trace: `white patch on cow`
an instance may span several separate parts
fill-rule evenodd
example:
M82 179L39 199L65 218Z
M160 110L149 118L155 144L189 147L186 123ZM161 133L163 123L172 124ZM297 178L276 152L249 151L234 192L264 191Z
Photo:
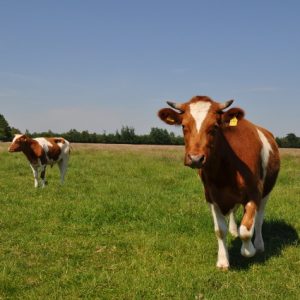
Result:
M207 115L208 112L211 105L211 103L209 102L204 102L200 101L195 103L190 104L190 111L196 123L196 128L199 133L202 124Z
M255 234L254 245L257 251L259 252L263 252L264 250L264 242L262 236L262 225L263 223L265 206L267 202L269 195L268 195L262 199L260 203L256 217L255 224Z
M227 224L226 223L225 217L221 212L217 204L211 204L211 209L214 222L214 229L217 237L218 245L218 252L217 267L223 269L227 269L229 266L229 259L228 252L226 244Z
M251 240L252 237L254 232L254 223L250 229L249 231L246 226L242 225L240 226L239 231L239 235L242 241L241 254L246 257L252 257L255 255L256 251Z
M34 178L34 187L37 188L38 186L38 168L37 166L33 166L31 163L30 166L33 172Z
M59 160L60 160L58 164L59 164L59 166L61 177L61 183L65 182L64 181L65 174L67 170L68 163L70 152L70 144L66 139L64 143L58 143L58 145L61 149L61 152Z
M34 138L34 140L38 142L41 147L43 148L46 153L49 151L49 143L51 147L52 146L51 143L48 142L48 140L42 137L38 138Z
M15 134L13 141L12 139L12 143L13 143L19 138L23 135L21 134Z
M261 157L263 172L263 179L265 179L267 172L267 168L269 160L270 152L272 152L272 148L268 140L264 134L258 129L257 129L261 142L262 142Z

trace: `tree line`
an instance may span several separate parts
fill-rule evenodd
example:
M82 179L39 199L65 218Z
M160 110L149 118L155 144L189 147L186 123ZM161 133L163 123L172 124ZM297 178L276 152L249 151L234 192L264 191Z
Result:
M168 132L166 129L156 128L151 128L150 132L149 134L139 135L135 133L135 129L131 127L127 126L123 126L120 131L118 130L114 133L106 133L105 131L102 133L92 133L87 130L81 131L81 132L75 129L72 129L67 132L63 133L57 133L50 130L43 132L29 132L29 130L25 130L25 134L33 138L42 136L47 137L59 136L64 138L71 142L86 143L101 143L124 144L150 144L173 145L183 145L184 141L182 136L176 135L172 132ZM0 113L0 141L11 141L15 134L22 133L16 128L10 127L4 116Z
M36 132L30 133L27 129L25 134L34 138L41 136L47 137L56 136L60 136L65 138L71 142L86 143L100 143L123 144L141 144L176 145L183 145L184 143L183 137L179 135L175 135L173 132L169 132L165 129L157 128L155 127L151 129L149 134L139 135L135 133L135 129L131 127L123 126L120 131L118 130L114 133L105 133L107 132L99 133L92 133L87 130L81 131L81 132L75 129L72 129L64 133L56 133L49 130L46 132ZM18 129L10 126L2 114L0 114L0 141L11 141L15 133L22 133ZM283 137L277 137L276 141L280 148L300 148L300 137L297 137L294 133L290 133Z
M119 132L118 130L114 133L108 133L104 132L100 134L94 132L92 133L86 130L80 132L75 129L72 129L65 133L55 133L50 130L46 132L36 133L38 132L29 133L28 131L25 133L32 137L45 136L43 137L59 136L63 137L71 142L86 143L98 143L121 144L150 144L173 145L183 145L183 137L176 135L172 132L168 132L166 129L156 128L151 128L150 133L142 135L137 135L134 128L126 126L123 126Z

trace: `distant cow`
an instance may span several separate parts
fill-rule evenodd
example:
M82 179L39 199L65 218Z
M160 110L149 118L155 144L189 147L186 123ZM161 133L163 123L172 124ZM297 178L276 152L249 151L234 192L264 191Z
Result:
M41 137L33 139L23 134L17 134L14 138L9 148L9 152L23 152L27 158L33 171L34 177L34 186L38 188L38 174L39 168L41 171L42 187L44 187L46 182L45 176L47 164L52 166L57 162L60 170L61 179L61 183L63 183L65 174L67 169L70 151L70 145L68 141L63 138L54 137L52 138L45 138Z
M214 227L218 242L218 252L217 267L226 270L229 266L229 258L226 243L227 225L225 216L229 214L229 231L235 236L239 235L242 241L241 254L246 257L252 257L257 252L265 250L261 232L266 202L271 191L275 184L280 166L280 159L277 145L272 134L264 128L255 125L244 118L244 111L238 107L223 111L232 104L233 100L228 101L223 104L218 103L205 96L196 96L188 102L180 104L171 102L167 102L173 109L167 108L161 109L158 113L159 118L170 125L182 125L185 144L185 165L190 167L199 169L199 174L204 186L206 200L210 204L214 222ZM244 208L244 213L238 231L234 216L235 207L241 204ZM251 240L255 229L254 247Z

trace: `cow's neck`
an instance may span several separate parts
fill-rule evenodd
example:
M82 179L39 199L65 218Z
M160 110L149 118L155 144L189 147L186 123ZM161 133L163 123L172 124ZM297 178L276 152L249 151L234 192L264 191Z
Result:
M207 163L203 169L203 172L207 178L209 178L214 181L219 181L220 179L220 174L224 173L224 169L229 168L230 162L230 160L227 154L229 153L228 149L228 144L222 132L219 132L215 137L215 141L214 146L211 150L210 156L207 162Z
M26 144L26 145L22 150L22 151L30 163L35 163L37 162L37 158L33 150L30 146L30 144Z

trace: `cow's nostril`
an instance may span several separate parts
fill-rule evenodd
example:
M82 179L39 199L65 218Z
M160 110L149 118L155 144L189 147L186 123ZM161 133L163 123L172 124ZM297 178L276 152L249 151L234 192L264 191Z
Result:
M188 158L189 158L192 164L196 165L200 165L204 163L205 161L205 155L194 155L188 154Z

